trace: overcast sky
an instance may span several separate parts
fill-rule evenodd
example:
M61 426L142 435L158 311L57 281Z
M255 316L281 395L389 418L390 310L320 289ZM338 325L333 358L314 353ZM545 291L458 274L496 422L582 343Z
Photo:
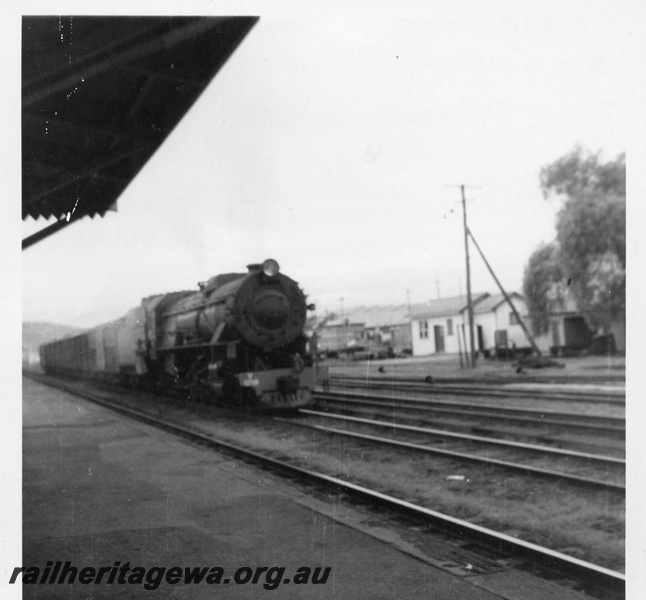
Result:
M538 186L539 169L580 145L609 159L628 150L629 188L628 257L630 298L642 298L644 202L631 203L631 197L644 198L646 143L643 128L646 3L639 0L533 1L373 1L147 2L148 14L257 15L261 18L200 99L119 200L119 210L103 219L84 219L19 254L19 240L45 226L44 220L18 223L20 190L20 14L112 14L133 14L134 2L28 2L6 6L0 117L3 121L2 167L5 210L2 226L3 294L10 312L3 314L3 329L16 344L1 343L3 390L18 386L20 318L88 327L122 315L149 294L196 287L196 283L220 272L244 270L246 264L274 256L286 272L299 280L321 312L363 304L406 303L408 292L413 303L466 291L459 188L449 186L468 184L470 226L506 288L519 291L527 258L540 243L552 240L558 203L544 201ZM644 536L643 497L631 486L629 544L641 551L628 554L630 580L640 579L628 597L641 598L646 582L643 560ZM633 461L629 460L629 479L640 482L646 445L643 402L630 404L629 432ZM628 344L633 346L630 384L641 393L645 384L639 351L643 344L643 326L636 302L629 304ZM20 395L9 395L3 409L3 456L20 447ZM17 555L3 564L20 565L20 493L0 495L16 543L1 546ZM495 292L495 286L473 251L473 290ZM18 459L14 469L11 489L20 489Z
M119 211L93 220L87 218L22 252L23 319L88 327L122 315L149 294L196 288L196 283L220 272L244 271L247 264L275 257L285 273L298 280L321 313L360 305L416 303L467 291L459 184L467 184L469 226L506 289L520 291L525 263L538 244L553 240L558 201L545 201L538 186L539 169L580 145L610 160L626 149L634 76L644 68L635 55L635 9L607 2L352 2L189 3L163 4L153 14L250 14L261 18L198 101L117 202ZM472 247L472 290L498 292L495 284ZM45 220L23 222L22 238L46 226ZM69 4L65 13L88 14L89 5Z

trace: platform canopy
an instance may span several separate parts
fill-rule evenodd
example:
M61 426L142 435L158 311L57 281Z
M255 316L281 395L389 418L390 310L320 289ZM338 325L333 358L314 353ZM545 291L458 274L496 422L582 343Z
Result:
M22 218L55 217L60 220L22 242L24 248L83 216L103 215L116 206L116 200L188 110L256 22L258 17L105 17L83 16L24 16L22 27Z

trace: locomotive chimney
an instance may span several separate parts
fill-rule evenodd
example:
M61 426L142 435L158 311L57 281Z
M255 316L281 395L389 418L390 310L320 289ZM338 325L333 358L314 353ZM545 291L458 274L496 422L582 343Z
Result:
M261 263L253 263L248 265L247 264L248 272L250 273L254 273L259 271L263 268Z

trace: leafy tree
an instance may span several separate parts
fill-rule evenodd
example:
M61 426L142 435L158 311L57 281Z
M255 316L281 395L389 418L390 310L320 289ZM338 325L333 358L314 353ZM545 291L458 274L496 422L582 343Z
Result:
M579 310L593 326L607 328L612 320L624 318L625 313L626 223L626 207L625 198L611 193L602 193L597 190L585 190L576 197L568 199L559 214L557 225L557 239L560 245L564 271L572 280L572 290Z
M540 175L540 184L545 198L558 197L564 202L557 218L555 243L536 251L531 257L525 272L524 290L528 300L531 319L543 334L546 330L547 295L543 300L531 297L555 292L566 281L579 311L593 327L608 327L612 320L625 318L626 220L626 177L625 154L621 154L613 161L602 163L599 154L590 154L577 146L573 151L542 169Z
M595 190L605 194L610 193L625 197L626 191L625 153L620 154L616 160L604 164L600 163L600 153L592 154L584 150L580 146L576 146L571 152L547 166L542 168L540 174L540 186L546 199L555 194L573 198L583 191L590 190Z
M556 241L549 244L543 244L531 255L524 272L523 289L529 312L532 330L535 335L541 335L549 332L549 313L555 309L554 300L563 300L563 294L562 286L563 276L560 255L560 249Z

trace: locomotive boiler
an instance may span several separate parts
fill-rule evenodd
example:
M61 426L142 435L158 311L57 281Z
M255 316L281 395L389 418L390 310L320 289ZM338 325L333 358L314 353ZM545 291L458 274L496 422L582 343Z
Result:
M262 263L248 265L248 272L222 274L200 283L198 291L170 293L149 297L121 319L69 339L55 342L41 348L41 363L46 372L65 372L125 381L133 385L182 390L192 398L206 402L224 402L246 407L288 408L309 405L315 381L315 370L304 329L308 309L312 310L296 281L281 273L277 261L269 258Z

